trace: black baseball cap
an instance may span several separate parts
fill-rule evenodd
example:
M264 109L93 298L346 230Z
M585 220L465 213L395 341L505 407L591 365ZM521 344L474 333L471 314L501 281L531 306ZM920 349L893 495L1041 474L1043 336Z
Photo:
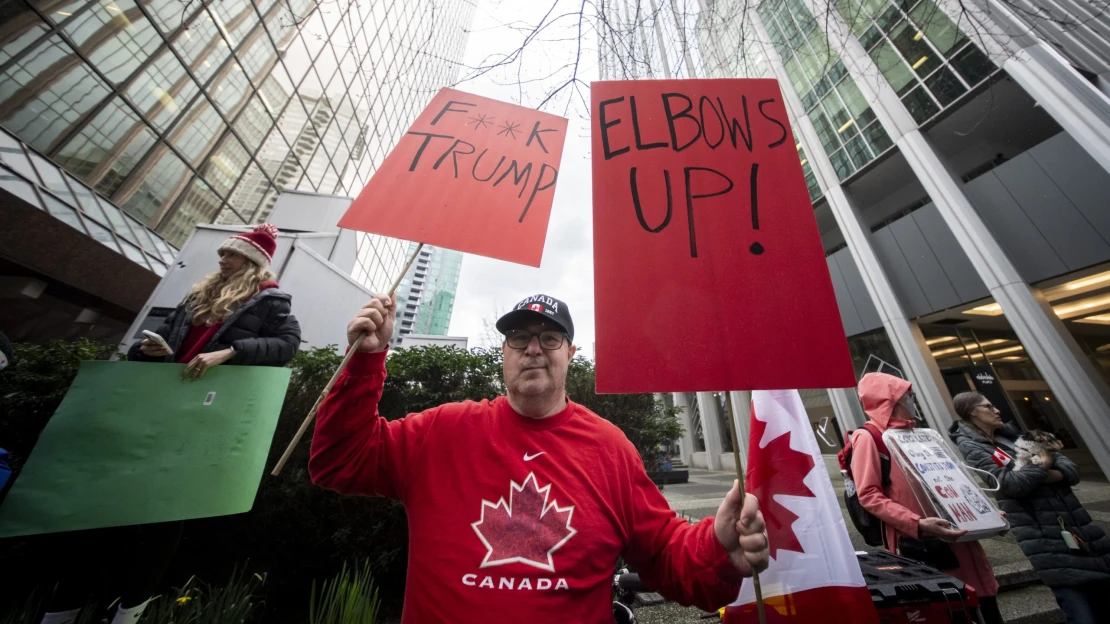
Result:
M526 298L515 305L513 310L505 314L498 319L495 326L497 330L504 334L509 330L515 328L519 323L529 320L541 320L554 323L563 329L572 343L574 336L574 328L568 306L562 301L542 294L538 294Z

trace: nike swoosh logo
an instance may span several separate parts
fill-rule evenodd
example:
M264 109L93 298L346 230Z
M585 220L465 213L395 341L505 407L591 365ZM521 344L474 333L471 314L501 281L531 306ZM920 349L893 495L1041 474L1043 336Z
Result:
M526 453L523 458L525 462L532 461L530 460L534 459L539 456L545 454L545 452L541 452L531 455L530 455Z

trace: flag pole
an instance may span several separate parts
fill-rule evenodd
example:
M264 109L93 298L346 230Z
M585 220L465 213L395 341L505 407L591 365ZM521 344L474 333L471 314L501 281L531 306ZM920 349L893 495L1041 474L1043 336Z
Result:
M343 359L321 392L316 401L270 474L277 477L281 472L301 439L314 419L322 402L332 388L338 377L345 368L352 357L358 350L363 340L367 337L367 333L362 333L349 348ZM420 242L393 283L388 295L391 300L405 275L417 257L425 243Z
M738 438L737 437L731 393L726 391L725 395L727 408L729 413L727 418L733 451L734 461L736 469L738 486L742 502L745 497L745 483L746 475L740 459ZM756 602L759 624L766 624L765 609L758 572L753 569L752 578Z

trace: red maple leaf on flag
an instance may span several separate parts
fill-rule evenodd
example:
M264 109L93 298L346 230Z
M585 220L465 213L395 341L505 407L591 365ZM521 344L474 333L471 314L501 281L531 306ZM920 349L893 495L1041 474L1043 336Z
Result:
M791 433L786 433L773 439L764 448L758 448L767 427L766 423L753 417L751 429L748 472L746 480L746 489L758 499L766 524L771 558L776 558L776 552L783 550L805 552L791 527L799 517L773 498L777 495L814 497L815 495L803 481L814 467L815 462L809 454L797 451L789 447Z
M511 481L508 504L503 497L496 504L482 500L482 518L471 525L487 549L487 553L481 564L481 568L517 562L551 572L555 571L552 554L578 532L570 524L574 506L559 507L554 499L548 505L551 483L540 489L533 472L519 485Z

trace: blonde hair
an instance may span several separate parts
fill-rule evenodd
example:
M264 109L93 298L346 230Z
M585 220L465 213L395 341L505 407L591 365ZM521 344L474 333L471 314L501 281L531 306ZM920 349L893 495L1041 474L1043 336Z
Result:
M219 271L210 274L195 285L185 300L186 309L193 314L192 325L206 324L210 325L226 320L238 307L257 294L260 284L276 277L273 272L248 260L241 269L225 280Z

